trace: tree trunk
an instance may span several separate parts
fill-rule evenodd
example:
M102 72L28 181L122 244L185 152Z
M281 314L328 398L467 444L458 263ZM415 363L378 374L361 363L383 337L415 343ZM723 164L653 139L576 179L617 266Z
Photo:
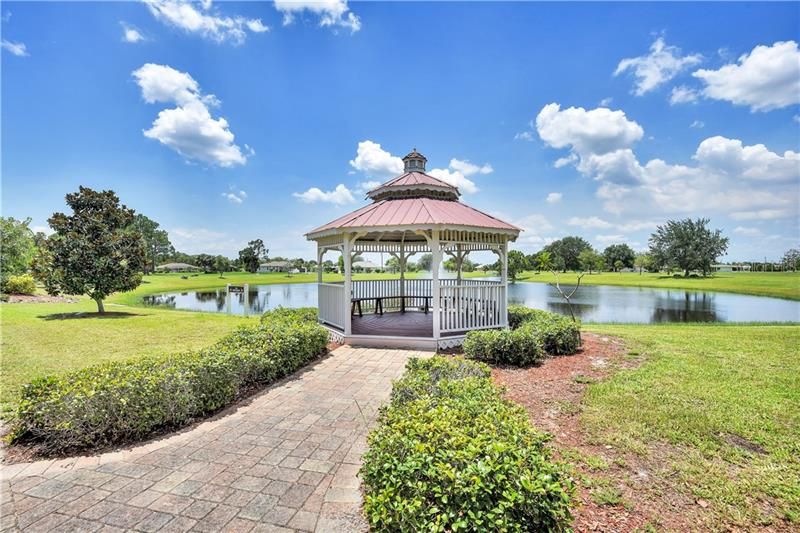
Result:
M688 277L689 275L689 270L688 268L684 270L686 271L685 272L684 277Z
M95 299L98 309L98 313L102 313L101 314L105 312L104 307L103 300L101 299Z

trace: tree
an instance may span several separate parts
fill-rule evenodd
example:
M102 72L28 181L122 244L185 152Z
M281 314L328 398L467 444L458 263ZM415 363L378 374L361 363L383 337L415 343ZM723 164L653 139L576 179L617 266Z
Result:
M553 258L551 252L544 250L535 255L535 265L539 272L543 270L550 270L553 266Z
M800 268L800 249L792 248L785 253L782 259L782 261L785 270L789 270L796 271Z
M54 232L44 243L34 261L34 272L44 284L49 294L87 295L96 302L99 313L104 313L103 300L113 292L134 290L141 282L145 258L143 242L140 233L129 230L136 212L119 203L119 199L113 191L97 191L81 186L78 192L66 194L66 202L73 212L72 216L57 212L47 221Z
M231 270L231 261L227 258L223 256L219 255L214 258L213 267L215 271L219 273L221 278L225 272Z
M581 270L591 273L595 270L601 271L605 263L604 258L591 248L582 250L579 256L579 261Z
M29 226L32 219L28 218L23 221L17 220L11 217L0 217L0 287L4 286L9 276L23 274L28 271L36 250L35 235Z
M248 272L253 273L257 272L261 262L267 258L269 252L261 239L257 239L248 242L248 246L240 251L239 252L239 258L241 261L243 268Z
M643 270L652 268L653 262L652 256L646 253L637 253L634 262L634 266L639 270L640 276Z
M432 254L426 253L427 254L422 254L417 262L417 266L418 270L425 271L432 271Z
M544 249L553 255L554 264L560 264L561 271L572 270L577 270L581 269L578 257L581 251L587 249L591 249L591 245L581 237L575 236L568 236L547 245ZM556 258L561 258L562 262L558 262Z
M710 220L699 218L695 220L688 218L681 220L669 220L665 225L657 227L656 232L652 234L649 241L651 254L656 265L669 267L676 266L684 271L684 276L688 276L691 270L700 270L704 276L711 271L711 266L718 257L726 252L728 245L728 238L723 237L720 230L711 230L707 227Z
M195 266L202 268L205 273L207 273L215 271L215 257L209 254L201 253L196 256L194 260L195 262Z
M521 251L515 250L508 251L507 262L507 269L508 275L511 279L512 283L515 282L518 274L525 270L527 262L525 256Z
M141 234L146 255L145 274L148 270L151 272L155 271L156 265L161 259L169 256L174 253L174 249L169 240L168 233L164 230L159 230L159 224L142 214L138 214L134 217L131 227Z
M620 270L622 268L630 268L634 266L635 254L634 250L628 245L623 243L624 244L613 244L605 248L603 255L605 262L609 269L616 271ZM621 266L617 266L617 262L621 262Z

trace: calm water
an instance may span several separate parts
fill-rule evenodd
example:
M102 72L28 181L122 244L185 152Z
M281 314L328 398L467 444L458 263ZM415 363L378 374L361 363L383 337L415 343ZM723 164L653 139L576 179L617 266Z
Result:
M668 289L638 288L607 286L582 286L572 299L574 311L586 322L652 323L663 322L743 322L800 321L800 302L771 298L712 292L704 292ZM245 307L245 294L233 293L228 304L225 289L173 293L145 297L145 304L168 306L176 309L243 314L259 314L276 307L317 307L317 288L316 284L301 283L251 286ZM541 283L516 283L509 286L509 302L565 314L570 313L555 287Z

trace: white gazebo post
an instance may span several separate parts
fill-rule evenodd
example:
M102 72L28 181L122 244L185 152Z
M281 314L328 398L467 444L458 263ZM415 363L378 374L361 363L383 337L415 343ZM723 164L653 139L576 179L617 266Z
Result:
M353 242L352 238L352 234L345 234L343 237L343 246L344 284L344 293L343 297L344 313L344 333L348 336L352 334L352 320L350 306L351 308L352 288L352 274L351 270Z
M440 337L441 323L440 308L440 294L439 267L442 257L439 234L439 229L432 229L432 238L428 241L431 251L432 259L431 263L432 277L432 299L433 327L433 338L438 340Z
M508 240L504 239L501 248L501 279L502 291L503 293L501 299L501 321L504 326L508 326L508 314L507 310L508 290Z
M317 283L321 284L323 280L323 264L322 266L323 257L326 251L326 249L319 246L318 243L317 250ZM319 291L319 285L318 288Z

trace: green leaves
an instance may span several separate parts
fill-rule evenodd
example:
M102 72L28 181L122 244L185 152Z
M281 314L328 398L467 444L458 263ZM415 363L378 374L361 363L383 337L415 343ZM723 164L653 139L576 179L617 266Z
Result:
M177 428L228 405L248 388L273 382L303 366L324 352L328 339L327 331L316 323L295 318L310 311L274 311L258 325L241 327L212 346L201 351L142 358L124 362L99 365L61 376L39 378L24 386L13 426L12 441L36 442L46 451L55 453L139 440L166 428Z
M426 360L410 359L405 375L394 386L390 405L382 410L377 426L369 436L369 451L365 454L362 474L365 484L365 512L374 530L401 531L499 531L566 530L570 518L568 505L571 484L559 465L551 462L544 444L547 437L532 428L524 411L513 403L503 400L485 365L461 359L436 356Z

